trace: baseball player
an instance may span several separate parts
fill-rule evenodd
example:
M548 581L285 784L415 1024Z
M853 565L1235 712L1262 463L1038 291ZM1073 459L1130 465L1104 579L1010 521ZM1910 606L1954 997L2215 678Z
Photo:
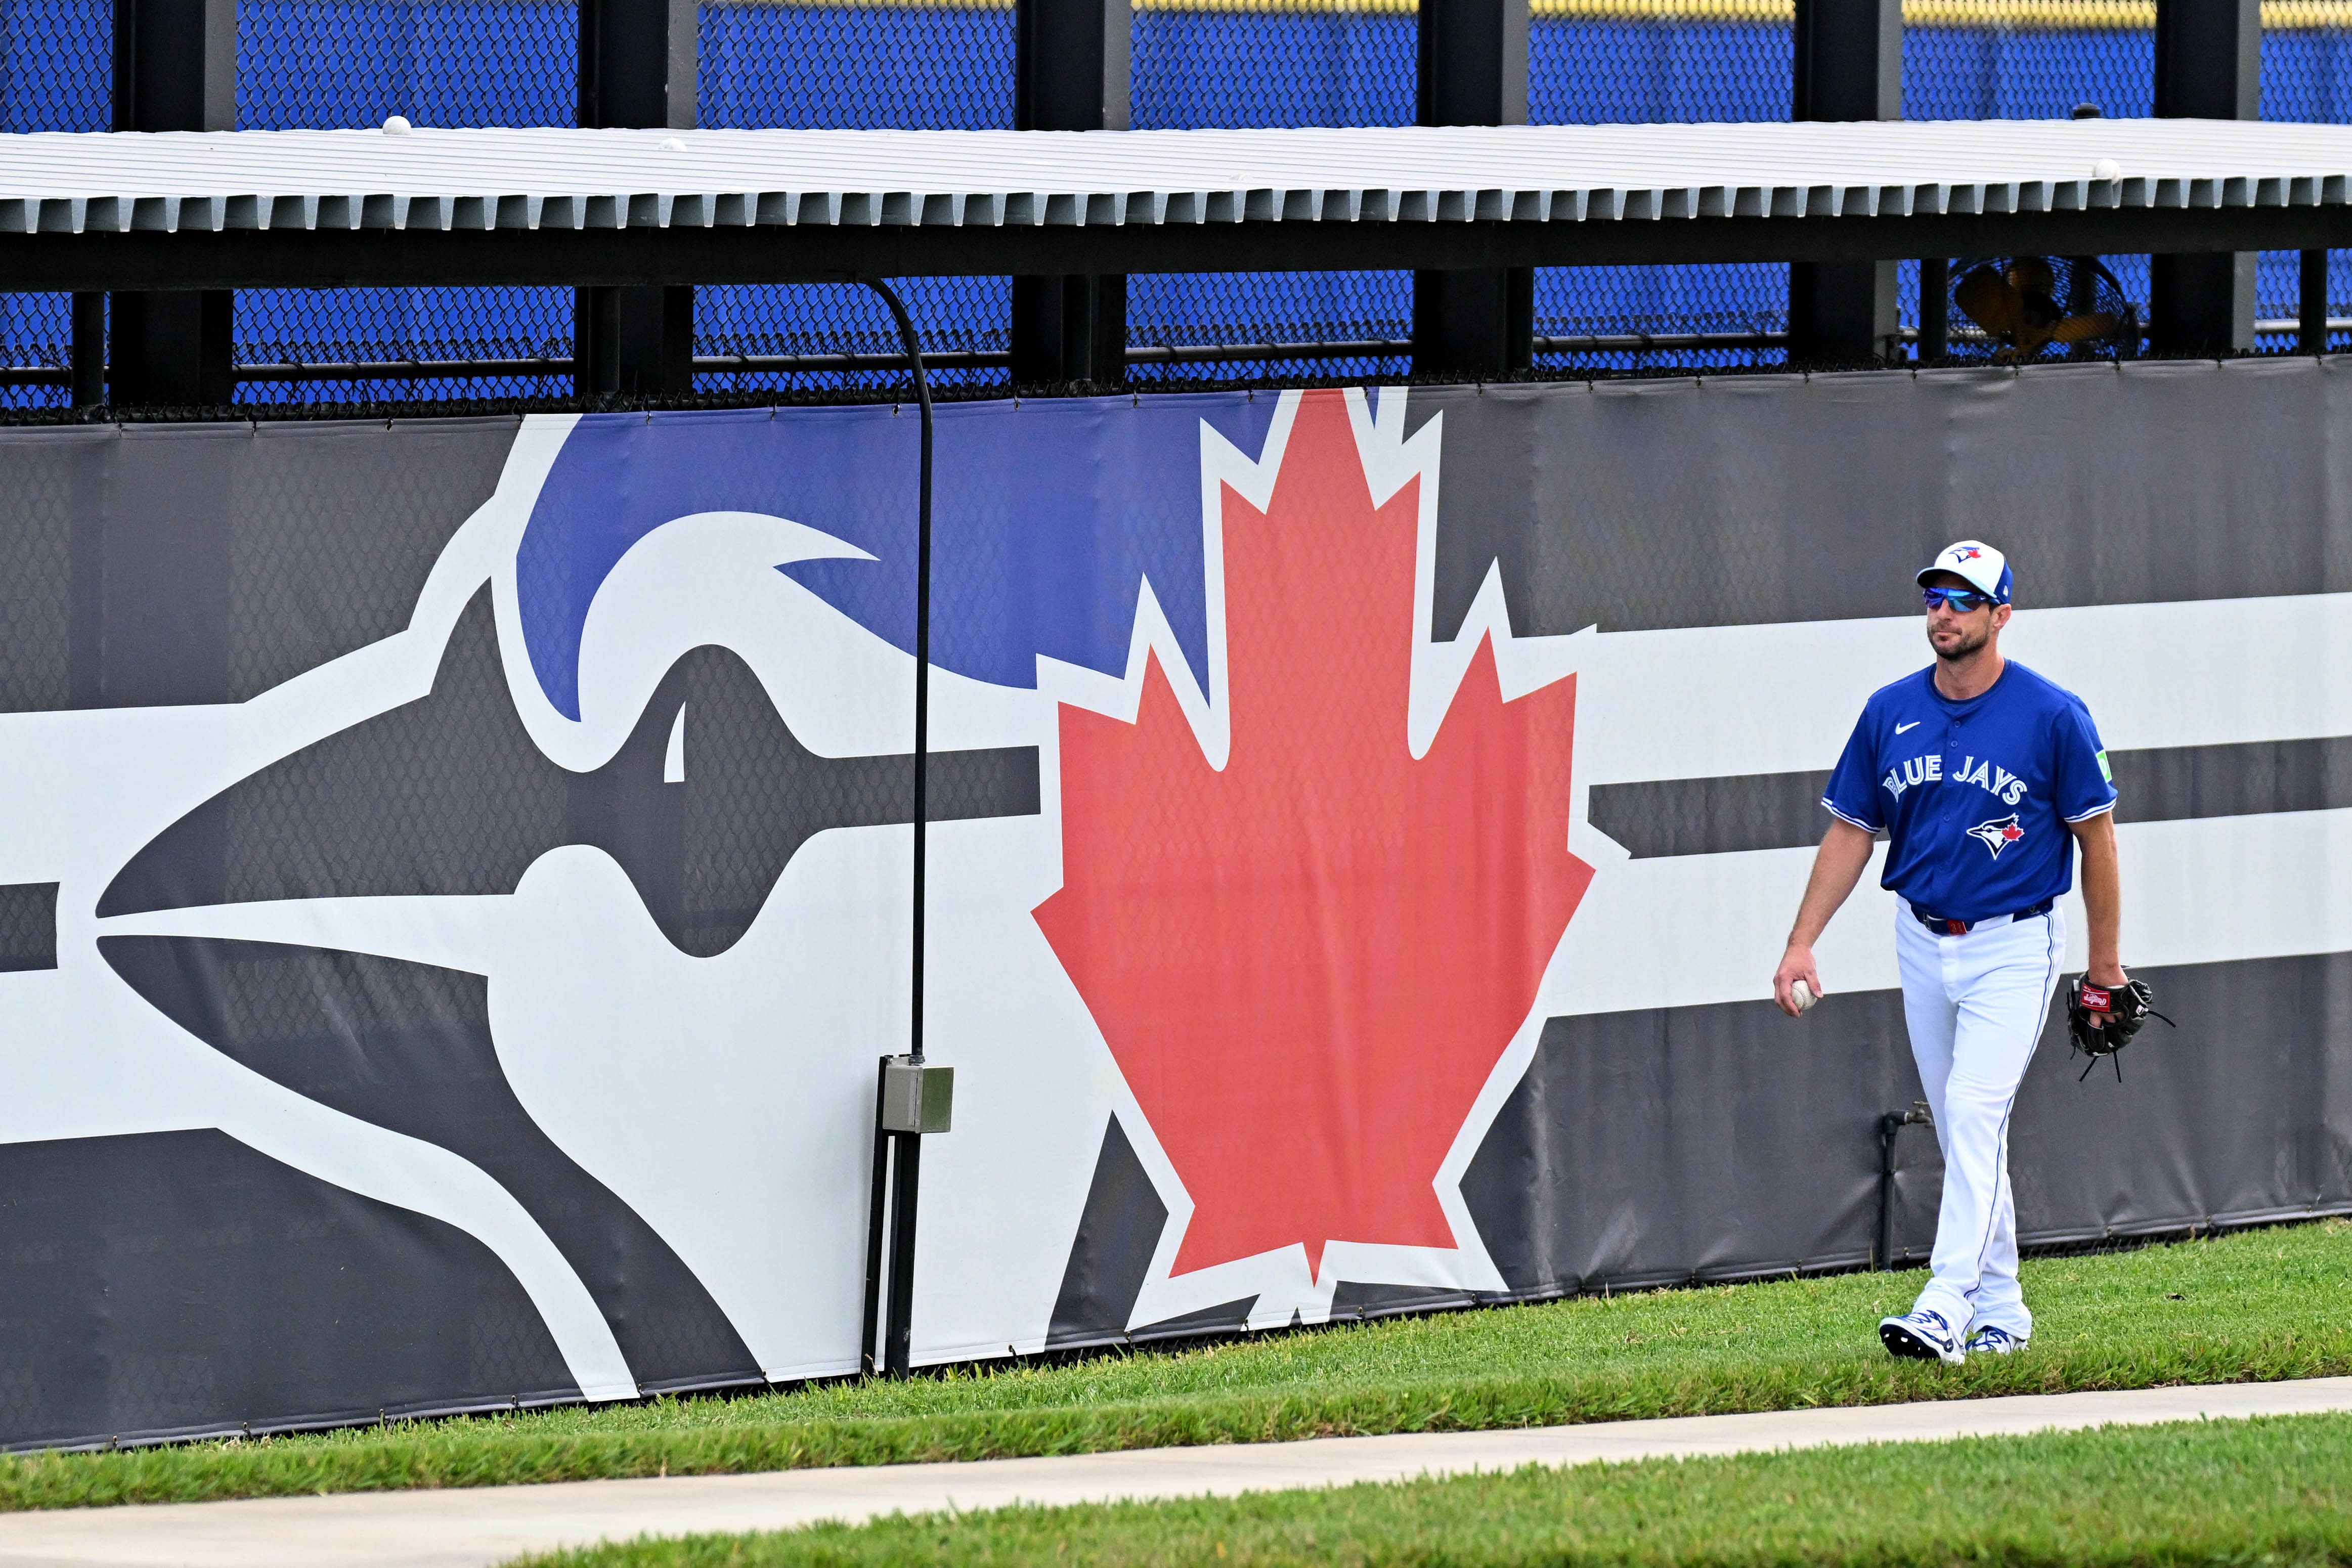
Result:
M1909 1037L1947 1167L1929 1281L1909 1313L1883 1320L1880 1339L1894 1356L1963 1363L1968 1352L2007 1354L2025 1346L2033 1322L2021 1292L2007 1141L2012 1103L2049 1011L2066 942L2059 898L2072 888L2074 845L2081 845L2090 958L2083 999L2126 1011L2137 1000L2118 961L2119 877L2111 812L2116 797L2105 752L2086 707L2076 696L2000 653L1999 637L2011 617L2012 574L2001 552L1979 541L1949 545L1919 574L1934 663L1872 694L1833 773L1822 803L1835 817L1821 846L1774 984L1778 1004L1793 1017L1823 994L1812 945L1856 883L1881 833L1889 840L1882 885L1897 894L1896 945Z

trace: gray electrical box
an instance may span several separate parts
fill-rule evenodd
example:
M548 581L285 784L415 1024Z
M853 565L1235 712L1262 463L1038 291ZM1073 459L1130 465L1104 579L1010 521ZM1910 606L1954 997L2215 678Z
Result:
M954 1069L950 1067L915 1063L907 1057L890 1058L881 1078L880 1125L884 1131L925 1134L946 1133L951 1128Z

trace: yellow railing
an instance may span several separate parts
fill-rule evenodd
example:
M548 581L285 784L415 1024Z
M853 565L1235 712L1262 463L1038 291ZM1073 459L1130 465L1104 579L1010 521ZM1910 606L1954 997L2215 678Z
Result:
M2049 30L2153 30L2156 0L1903 0L1904 21L1913 26ZM1533 17L1539 20L1609 20L1729 24L1788 25L1793 20L1795 0L1530 0ZM1320 14L1412 15L1418 11L1417 0L1130 0L1136 11ZM2352 0L2262 0L2262 23L2266 30L2352 29ZM718 0L731 3L958 9L1011 10L1014 0Z
M2156 0L1903 0L1906 25L1979 28L2118 30L2154 29ZM1793 20L1795 0L1530 0L1535 18L1785 24ZM1132 0L1135 10L1395 14L1413 14L1417 0ZM2263 0L2261 17L2265 29L2352 29L2352 0Z

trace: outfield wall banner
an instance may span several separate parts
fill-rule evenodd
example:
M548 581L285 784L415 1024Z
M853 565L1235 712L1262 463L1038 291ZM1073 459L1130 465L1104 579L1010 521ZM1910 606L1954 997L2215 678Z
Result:
M2051 1027L2017 1108L2013 1167L2029 1244L2352 1209L2352 361L2284 361L951 405L940 410L927 1013L931 1054L959 1072L955 1130L926 1142L914 1346L919 1363L1865 1261L1874 1240L1881 1116L1917 1095L1898 1007L1890 899L1870 876L1819 947L1829 1000L1795 1023L1769 1005L1770 977L1822 830L1821 785L1868 692L1926 662L1913 572L1955 536L1998 542L2019 572L2011 653L2085 697L2115 759L2129 961L2177 1020L2083 1083ZM845 1373L856 1363L876 1060L908 1033L916 416L885 406L374 423L25 428L0 437L0 1444L22 1447L293 1426ZM1924 1249L1940 1178L1930 1137L1903 1134L1897 1243Z

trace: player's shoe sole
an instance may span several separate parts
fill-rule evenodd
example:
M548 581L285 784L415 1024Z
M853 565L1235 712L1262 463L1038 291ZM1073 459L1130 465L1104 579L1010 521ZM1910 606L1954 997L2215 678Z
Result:
M1880 1340L1890 1354L1901 1359L1936 1360L1950 1364L1963 1364L1968 1352L1938 1315L1931 1312L1916 1312L1905 1316L1889 1316L1879 1324Z

